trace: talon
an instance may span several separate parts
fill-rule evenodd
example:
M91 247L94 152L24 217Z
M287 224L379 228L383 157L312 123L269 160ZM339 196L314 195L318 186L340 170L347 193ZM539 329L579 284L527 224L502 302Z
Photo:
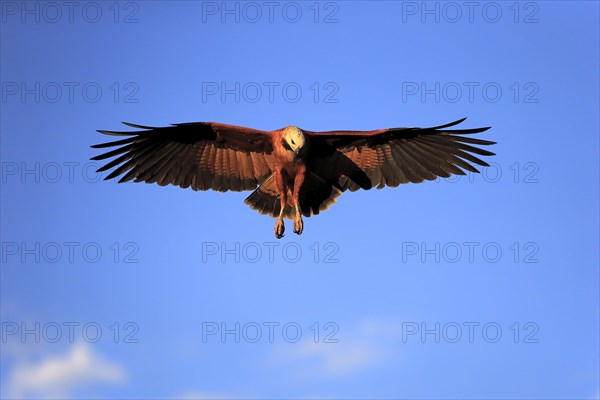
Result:
M294 220L294 233L298 234L298 235L302 234L303 230L303 220L300 218Z
M285 226L284 227L284 222L282 219L278 219L275 225L274 231L275 233L276 238L280 239L281 238L284 236Z

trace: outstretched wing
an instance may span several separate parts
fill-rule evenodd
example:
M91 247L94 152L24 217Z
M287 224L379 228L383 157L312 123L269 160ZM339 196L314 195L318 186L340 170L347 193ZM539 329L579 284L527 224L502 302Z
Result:
M375 186L382 188L386 186L394 187L408 182L417 183L442 177L448 177L453 174L465 175L464 171L479 172L473 165L490 166L475 155L490 156L495 154L473 145L490 145L494 142L463 136L486 131L490 127L458 130L445 129L461 123L463 119L444 125L428 128L396 128L367 131L354 131L304 132L311 136L311 169L328 180L337 180L339 187L343 190L369 189Z
M162 186L170 184L195 190L239 191L255 189L260 182L271 174L273 167L271 138L268 132L242 127L211 122L175 124L167 127L150 127L126 123L126 125L144 130L129 132L118 132L99 130L103 134L128 137L126 139L90 146L94 148L118 147L113 150L92 158L92 160L102 160L112 157L119 156L97 170L101 172L117 166L105 179L111 179L123 174L119 182L133 181L138 182L157 183Z

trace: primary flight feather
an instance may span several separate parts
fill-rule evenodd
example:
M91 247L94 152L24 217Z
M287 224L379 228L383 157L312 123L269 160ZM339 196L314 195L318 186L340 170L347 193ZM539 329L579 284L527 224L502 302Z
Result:
M465 175L464 171L479 172L473 165L488 166L479 156L490 156L495 154L476 146L492 146L495 142L464 136L486 131L489 127L470 129L447 129L462 122L465 118L448 124L429 128L394 128L366 131L341 131L313 132L290 126L272 131L265 131L213 122L175 124L167 127L152 127L123 123L139 130L130 132L98 131L103 134L126 137L120 140L94 145L93 148L116 148L91 159L98 160L117 157L97 170L101 172L116 167L105 179L122 176L119 182L129 181L155 183L163 186L170 184L195 190L239 191L254 190L244 201L253 209L276 218L275 234L278 239L285 235L283 218L294 219L294 233L301 234L303 230L302 216L310 217L328 208L344 191L398 186L410 182L415 183L454 175Z

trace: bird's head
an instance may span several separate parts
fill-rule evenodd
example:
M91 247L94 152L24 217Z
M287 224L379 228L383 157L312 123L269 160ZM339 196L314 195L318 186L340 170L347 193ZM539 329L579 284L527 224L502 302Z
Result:
M288 127L284 128L282 138L283 146L288 150L293 152L297 157L302 151L306 145L306 139L304 134L300 128L293 126Z

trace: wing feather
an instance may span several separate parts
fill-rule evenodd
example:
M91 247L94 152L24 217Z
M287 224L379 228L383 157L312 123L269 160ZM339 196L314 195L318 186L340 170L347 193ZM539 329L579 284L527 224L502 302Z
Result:
M172 142L173 143L168 143L156 152L149 152L146 156L141 159L136 172L133 176L126 178L130 179L135 178L135 182L149 181L173 155L172 152L178 148L178 143Z
M152 180L161 186L166 186L167 182L165 179L169 173L172 169L174 165L180 162L180 155L184 149L180 144L176 144L165 156L165 157L161 163L159 169L152 171L150 179L152 182Z
M93 145L93 148L110 149L92 158L94 160L103 160L116 157L99 168L98 173L115 168L105 179L110 179L122 175L120 182L132 180L139 182L156 183L162 186L170 184L184 188L190 187L194 190L240 191L253 189L273 172L273 149L271 133L244 127L210 122L177 124L165 127L152 127L128 123L123 123L140 131L120 132L100 130L98 132L114 136L129 136L124 139Z
M489 127L466 129L448 129L464 121L464 118L450 123L429 128L396 128L367 131L338 131L318 132L304 131L319 150L314 152L314 159L311 166L313 170L330 179L337 179L338 187L351 190L366 189L373 187L381 188L387 186L393 187L410 182L417 183L442 177L446 178L452 175L464 175L466 170L476 173L480 171L473 165L488 166L488 164L476 156L491 156L495 154L478 146L494 145L496 142L463 136L485 132ZM362 176L356 173L356 169L361 170L371 184L358 183L355 178ZM325 175L325 169L334 170Z
M413 142L409 142L405 144L409 150L413 153L417 155L419 159L427 160L427 169L432 172L433 178L428 180L436 179L438 176L443 177L449 177L450 175L444 168L444 163L443 159L439 157L439 155L431 151L424 146Z
M396 157L396 161L400 163L399 167L401 168L410 182L415 183L419 183L424 180L422 171L420 171L423 167L417 162L403 146L398 145L393 147L395 151L401 158Z

